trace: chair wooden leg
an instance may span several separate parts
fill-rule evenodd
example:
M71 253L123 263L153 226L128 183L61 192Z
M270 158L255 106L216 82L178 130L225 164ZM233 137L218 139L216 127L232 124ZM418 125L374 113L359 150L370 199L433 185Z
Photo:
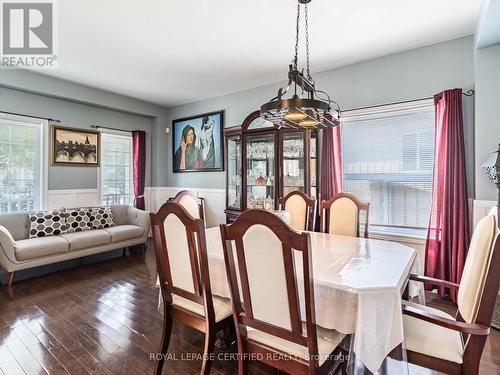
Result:
M161 341L160 350L161 357L156 364L155 375L161 375L162 373L163 367L168 349L170 339L172 330L173 321L168 312L165 308L164 317L163 328L163 332Z
M246 349L245 345L238 340L238 375L247 375L248 373L248 359L246 355Z
M11 287L13 283L15 275L15 272L8 272L8 287Z
M348 371L347 373L347 365L348 361L347 358L343 357L341 364L341 374L343 375L347 375Z
M206 375L210 374L210 371L213 360L212 356L213 356L215 344L215 331L214 327L207 327L207 331L205 334L204 352L202 365L200 375Z

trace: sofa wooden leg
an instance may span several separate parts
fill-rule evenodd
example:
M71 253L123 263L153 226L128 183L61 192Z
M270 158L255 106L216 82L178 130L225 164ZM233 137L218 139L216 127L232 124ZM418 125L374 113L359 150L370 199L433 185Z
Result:
M11 287L13 283L15 275L15 272L8 272L8 287Z
M126 252L127 248L123 248L122 256L126 256Z

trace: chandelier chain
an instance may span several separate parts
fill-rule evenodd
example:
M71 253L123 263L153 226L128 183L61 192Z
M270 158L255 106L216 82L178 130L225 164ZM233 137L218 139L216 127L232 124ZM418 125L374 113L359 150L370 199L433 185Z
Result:
M305 4L305 27L306 47L306 66L307 78L311 80L310 69L310 63L309 44L309 39L308 20L308 6L309 5Z
M297 12L296 27L296 31L295 50L295 54L293 62L294 66L295 67L293 68L297 70L298 66L298 59L299 39L300 19L300 2L297 6Z

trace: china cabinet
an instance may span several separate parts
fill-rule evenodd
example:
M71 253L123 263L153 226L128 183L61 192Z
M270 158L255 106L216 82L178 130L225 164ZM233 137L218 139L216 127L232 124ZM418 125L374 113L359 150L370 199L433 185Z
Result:
M315 130L309 130L279 129L271 123L260 117L260 111L255 111L246 118L241 126L227 128L224 133L226 146L226 222L232 222L242 211L252 208L259 208L273 210L278 208L278 199L292 191L299 190L315 198L317 183L316 142L317 136Z

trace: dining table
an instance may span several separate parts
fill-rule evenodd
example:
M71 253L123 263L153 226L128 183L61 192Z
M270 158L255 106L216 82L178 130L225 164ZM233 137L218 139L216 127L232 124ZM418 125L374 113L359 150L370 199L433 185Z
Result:
M423 298L423 285L409 281L410 273L418 273L419 263L416 250L397 242L377 239L354 237L315 232L309 232L311 240L311 256L313 275L316 324L326 329L336 330L351 337L349 350L351 366L359 368L361 362L361 371L352 371L352 373L364 373L363 366L372 373L377 373L389 354L396 348L400 347L400 362L404 364L404 337L402 303L402 297L405 289L410 297ZM220 227L206 228L206 239L211 289L213 295L230 299L230 293L225 266ZM305 317L302 269L302 258L295 251L295 264L301 316ZM393 373L407 373L407 369L400 368Z
M314 232L309 232L311 240L311 256L313 275L316 324L326 329L333 329L347 335L352 335L351 350L355 356L371 373L376 373L390 352L404 342L404 336L402 306L402 295L408 284L410 274L418 271L418 259L416 250L397 242L376 239L352 237ZM230 294L225 267L220 228L215 227L206 229L206 238L212 295L229 298ZM298 282L301 316L305 318L303 282ZM302 280L301 256L296 251L295 260L297 279ZM409 294L415 296L422 294L421 285L412 285Z

